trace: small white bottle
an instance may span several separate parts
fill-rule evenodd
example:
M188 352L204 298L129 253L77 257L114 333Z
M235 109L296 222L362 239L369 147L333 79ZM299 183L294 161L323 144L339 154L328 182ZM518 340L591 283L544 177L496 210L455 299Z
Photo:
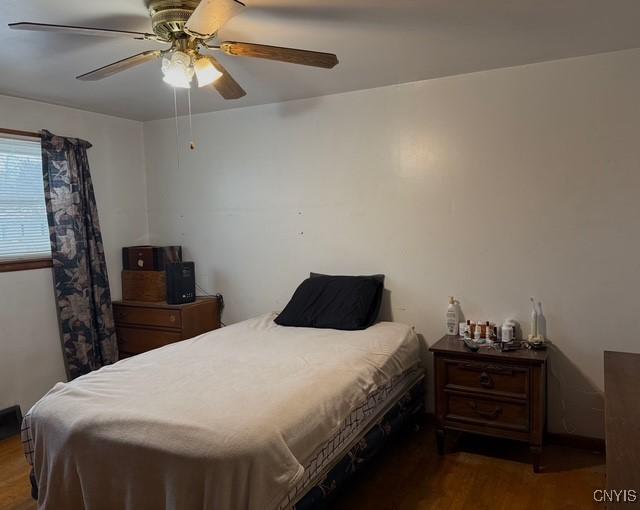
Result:
M449 303L446 315L447 333L449 335L458 335L458 312L457 307L455 303L454 297L449 297Z
M533 297L531 297L530 300L532 304L532 308L530 322L530 328L531 332L529 336L529 340L534 340L538 338L538 313L536 307L535 301Z
M511 342L513 339L513 329L511 325L506 322L502 325L501 330L501 341L505 343Z

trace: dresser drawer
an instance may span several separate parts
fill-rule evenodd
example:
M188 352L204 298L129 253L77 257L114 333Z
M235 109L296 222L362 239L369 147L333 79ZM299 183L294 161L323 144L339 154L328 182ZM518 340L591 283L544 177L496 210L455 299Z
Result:
M527 399L529 395L529 371L527 367L490 362L458 360L454 359L442 359L441 361L445 377L445 389L463 391L470 391L516 398Z
M138 354L182 340L182 336L180 332L174 332L139 328L117 327L116 330L118 341L119 350L128 354Z
M126 323L127 324L173 328L181 328L182 324L181 311L176 309L169 309L134 306L124 306L114 305L114 318L118 324Z
M482 398L476 396L449 394L446 398L446 410L445 417L446 421L459 422L478 426L487 426L493 428L525 432L529 432L529 402L502 401Z

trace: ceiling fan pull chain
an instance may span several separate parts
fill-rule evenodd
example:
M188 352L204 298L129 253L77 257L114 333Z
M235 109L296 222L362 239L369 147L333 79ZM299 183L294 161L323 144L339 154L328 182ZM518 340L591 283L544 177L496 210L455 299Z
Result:
M176 130L176 151L177 171L180 172L180 156L179 133L178 109L177 102L177 89L173 87L174 101L175 124Z
M192 120L191 96L191 95L191 88L187 89L188 95L188 113L189 119L190 143L190 148L191 150L195 150L195 145L193 137Z

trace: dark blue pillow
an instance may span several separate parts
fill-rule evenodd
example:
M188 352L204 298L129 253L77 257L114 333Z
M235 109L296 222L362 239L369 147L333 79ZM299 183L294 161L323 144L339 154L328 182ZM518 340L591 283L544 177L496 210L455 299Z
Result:
M285 308L275 319L276 323L283 326L326 328L345 330L356 330L365 329L375 323L379 310L384 284L379 278L368 276L339 276L315 275L302 282Z

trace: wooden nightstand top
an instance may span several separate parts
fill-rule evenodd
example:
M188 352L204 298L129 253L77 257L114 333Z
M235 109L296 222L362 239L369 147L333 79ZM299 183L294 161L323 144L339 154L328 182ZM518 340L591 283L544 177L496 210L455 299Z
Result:
M462 339L457 336L445 335L428 349L432 352L437 353L456 355L463 355L469 358L506 360L545 363L548 357L548 350L541 350L537 351L524 348L519 350L503 352L489 347L485 347L481 346L479 351L473 352L466 348Z
M143 301L121 300L112 301L114 305L122 306L151 308L170 309L182 309L202 304L203 302L218 301L218 298L209 296L198 296L194 302L181 304L169 304L166 302L149 302Z

